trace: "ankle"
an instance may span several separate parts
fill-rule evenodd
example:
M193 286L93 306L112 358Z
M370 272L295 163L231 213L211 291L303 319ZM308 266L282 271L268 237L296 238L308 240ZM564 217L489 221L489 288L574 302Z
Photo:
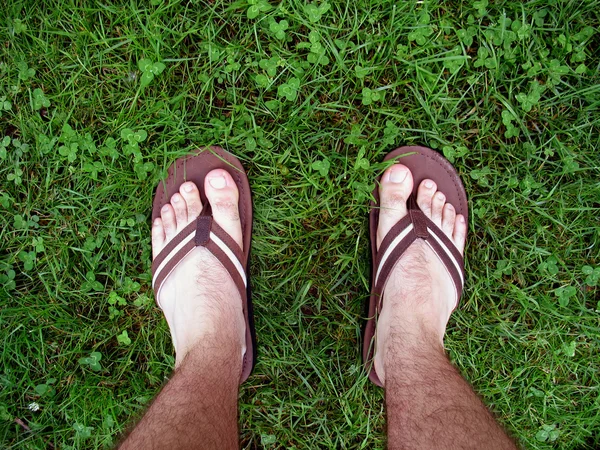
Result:
M383 346L383 363L387 374L394 372L398 366L436 356L444 356L443 337L429 327L420 322L405 322L402 324L397 324L390 329L387 340Z
M215 332L205 332L200 338L177 351L175 369L190 366L197 372L201 367L205 367L212 371L218 371L222 368L226 368L228 372L241 372L241 368L245 349L245 341L240 340L240 333L231 326L224 326L222 329Z

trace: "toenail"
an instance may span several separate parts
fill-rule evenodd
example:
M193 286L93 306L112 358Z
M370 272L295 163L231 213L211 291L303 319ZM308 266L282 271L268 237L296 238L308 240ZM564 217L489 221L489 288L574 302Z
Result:
M453 210L454 208L451 204L447 204L447 208L450 210Z
M212 187L216 189L222 189L227 186L226 185L226 180L223 176L219 176L217 177L211 178L210 177L209 182Z
M443 200L445 199L445 197L443 193L439 192L438 192L436 196L437 196L438 199Z
M178 201L180 200L178 195L174 195L171 200L174 203L180 202Z
M193 191L193 187L191 183L186 183L188 184L184 184L184 191L189 193Z
M426 180L424 183L425 187L429 189L431 189L433 186L433 182L430 180Z
M461 215L459 218L459 220L461 223L465 223L465 218Z
M165 213L169 212L169 208L168 205L164 205L161 210L164 214Z
M406 179L408 172L406 169L400 168L393 168L390 174L390 178L389 178L392 183L400 183L404 181Z
M161 219L160 218L156 218L154 221L154 226L159 226L161 222Z

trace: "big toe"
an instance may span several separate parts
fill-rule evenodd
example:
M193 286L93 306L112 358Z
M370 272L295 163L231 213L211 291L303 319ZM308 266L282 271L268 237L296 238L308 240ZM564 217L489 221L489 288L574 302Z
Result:
M394 164L385 171L381 178L379 188L380 201L379 220L379 224L377 234L377 247L379 247L382 241L393 226L407 214L407 202L413 188L413 178L409 169L405 166L401 164Z
M239 192L236 184L231 176L226 170L220 169L215 169L207 174L204 187L207 198L211 206L213 218L220 227L231 236L240 247L243 248L241 224L238 205L239 197Z

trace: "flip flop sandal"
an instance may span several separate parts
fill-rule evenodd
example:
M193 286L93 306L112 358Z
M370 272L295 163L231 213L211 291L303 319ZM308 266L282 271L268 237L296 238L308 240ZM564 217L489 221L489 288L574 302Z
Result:
M457 214L461 214L468 220L468 206L466 192L458 174L452 165L443 156L431 149L419 146L407 146L398 148L387 155L383 161L396 160L409 168L414 180L414 187L408 201L408 214L392 227L381 243L379 251L377 249L377 230L379 222L379 191L377 186L372 194L376 202L370 202L370 234L372 262L371 292L368 305L368 312L363 345L363 359L371 381L377 385L383 387L373 365L377 316L381 313L384 290L389 277L400 258L413 242L419 238L427 243L445 266L456 288L457 304L461 296L464 283L464 263L461 254L444 232L420 210L416 202L417 188L426 177L436 182L438 191L444 193L447 202L454 206Z
M184 182L193 181L199 189L203 209L199 216L171 240L152 262L153 287L159 308L161 286L169 275L187 255L200 245L210 251L227 270L239 291L242 300L246 326L246 350L244 356L240 383L246 380L254 367L256 356L256 341L248 270L252 227L252 203L249 182L243 167L238 159L220 147L211 147L207 149L202 149L196 154L180 158L169 167L167 179L158 185L153 203L152 220L160 216L161 209L179 189ZM243 239L243 249L213 220L209 203L204 191L204 181L207 174L214 169L224 169L231 175L239 190L239 210Z

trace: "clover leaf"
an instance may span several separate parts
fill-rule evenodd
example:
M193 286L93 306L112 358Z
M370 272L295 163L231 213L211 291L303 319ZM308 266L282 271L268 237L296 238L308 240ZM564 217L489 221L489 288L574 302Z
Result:
M400 128L396 126L394 122L388 120L384 129L384 136L383 141L384 145L392 145L396 140L400 132Z
M23 143L18 139L14 139L13 138L12 143L15 148L15 154L19 157L23 156L23 154L28 152L29 150L29 144Z
M34 76L36 72L34 68L29 68L26 62L19 62L17 65L18 71L19 69L18 77L20 80L25 81Z
M16 288L16 282L14 281L16 276L16 271L12 270L12 266L8 266L10 267L3 273L0 273L0 286L7 290L12 290Z
M71 142L70 144L66 144L59 147L58 151L61 156L66 157L70 164L76 160L79 144L75 142Z
M261 59L259 62L259 67L266 71L267 73L270 77L274 77L277 73L277 68L279 64L279 58L274 56L269 59Z
M14 172L7 175L7 180L10 181L14 181L15 185L19 185L22 183L22 179L23 171L18 167L14 168Z
M329 2L325 1L321 5L317 6L316 4L312 3L308 4L304 6L304 11L307 15L309 20L314 23L319 22L321 18L330 8Z
M122 289L124 294L129 294L140 291L141 286L139 282L133 281L133 279L129 277L125 277L123 281Z
M282 20L279 22L273 19L270 23L269 25L269 29L274 35L277 39L282 40L286 37L286 35L285 31L288 28L289 24L286 20Z
M552 442L556 440L560 435L560 431L556 429L556 424L550 425L542 425L541 429L536 433L536 440L540 442L544 442L548 441Z
M370 105L371 104L376 101L378 101L382 99L382 95L380 92L372 90L366 87L362 89L362 104L366 106Z
M467 61L467 57L462 54L462 50L460 46L456 46L449 52L449 56L445 57L443 61L443 65L453 74L457 73L460 69Z
M117 143L115 139L111 137L110 137L108 138L107 138L103 146L99 148L99 153L103 156L107 156L116 159L120 156L118 151L116 149L116 143Z
M511 122L518 120L511 112L507 110L503 110L501 114L503 124L505 125L506 129L504 133L506 138L517 137L520 135L520 129Z
M360 79L362 79L371 72L371 69L370 68L366 68L359 65L355 66L355 76Z
M147 133L144 129L135 131L129 128L126 128L121 131L121 137L126 140L131 144L143 142L147 137Z
M444 146L442 150L443 150L444 155L452 164L455 160L455 158L465 156L468 152L468 148L464 146L457 146L456 148L451 146Z
M166 67L164 63L160 62L154 62L149 59L143 58L138 63L138 67L142 73L141 80L141 86L142 88L148 85L153 80L155 76L159 75L163 72Z
M490 53L488 49L484 47L479 47L477 54L477 58L474 63L474 67L480 67L484 66L489 69L494 69L497 65L496 58L493 56L489 56Z
M83 282L80 289L84 292L94 291L98 292L103 291L104 287L101 282L96 281L95 274L91 271L86 272L86 281Z
M330 162L327 158L323 158L323 160L313 162L311 166L312 169L318 171L323 177L327 176L328 173L330 168Z
M409 41L414 41L420 46L424 45L427 41L427 37L433 34L434 31L432 26L429 25L430 21L430 17L428 13L423 12L420 16L415 29L409 33L408 38Z
M456 33L461 42L467 47L471 47L473 43L473 38L476 36L477 32L476 28L473 26L471 26L466 29L460 29L456 31Z
M35 251L31 251L27 252L25 251L21 251L18 255L20 260L24 263L23 266L26 271L32 270L35 264L36 260L36 255Z
M552 59L549 64L548 67L549 78L548 79L547 84L551 87L560 82L562 76L568 74L570 70L569 66L565 65L561 65L560 61L556 59Z
M307 56L307 61L312 64L318 64L325 65L329 64L329 59L326 55L326 51L325 47L321 44L320 40L321 38L319 33L315 31L311 31L309 34L309 38L310 44L299 44L297 48L302 48L307 46L310 48L310 52Z
M42 396L52 396L56 393L55 389L51 386L58 381L54 378L50 378L44 383L36 385L34 389L37 395Z
M257 76L256 74L255 80L259 87L265 88L268 87L271 81L270 80L266 75L262 74L258 74Z
M146 163L139 162L134 165L134 170L139 180L145 180L147 177L148 173L152 171L154 168L154 163L150 162L144 162Z
M6 159L7 153L7 148L10 144L11 143L11 139L9 136L5 136L0 142L0 159L2 160Z
M351 185L353 189L353 196L354 200L358 203L362 203L363 202L370 197L370 195L373 190L374 186L368 183L360 182L355 180Z
M554 293L558 298L560 306L566 307L568 304L571 297L575 296L577 291L575 287L571 286L563 286L557 289L556 289Z
M124 330L123 331L121 334L117 335L117 341L121 344L126 346L130 345L132 341L131 340L128 335L128 331Z
M481 17L487 13L488 0L481 0L473 2L473 6L477 11L479 17Z
M563 354L569 357L574 357L575 355L576 345L576 341L572 341L569 343L563 343L561 350Z
M544 86L540 85L537 81L530 82L529 94L520 93L516 95L516 98L521 104L522 109L527 112L531 111L532 108L539 103L542 94L545 89Z
M344 138L344 142L347 144L359 146L367 144L367 140L363 138L362 131L360 125L354 124L351 128L350 134Z
M100 363L102 356L100 352L91 352L88 357L84 357L79 359L79 364L83 366L88 366L94 371L100 371L102 368Z
M558 261L556 257L554 256L549 256L546 261L541 262L538 266L538 270L543 273L547 273L552 276L557 275L559 271L558 264L557 266Z
M34 110L40 110L42 107L47 108L50 106L50 102L45 96L43 92L40 88L36 88L33 92L33 96L32 105Z
M91 437L91 433L94 428L93 427L85 426L79 423L75 423L74 425L73 423L73 428L75 431L78 438L83 440L87 439Z
M12 108L12 103L6 99L6 96L2 96L1 98L0 96L0 117L2 117L2 111L10 111Z
M22 22L23 21L19 19L15 19L13 22L13 29L15 34L20 34L26 31L28 29L27 28L26 24Z
M365 150L363 146L359 151L355 164L355 169L365 169L365 170L369 169L370 165L370 163L368 159L364 157L365 153Z
M297 98L297 94L300 86L300 79L293 77L283 84L278 87L278 97L285 97L289 101L293 101Z
M84 173L88 173L92 176L90 177L94 180L97 180L98 174L98 173L104 169L103 163L99 161L91 162L89 162L89 161L84 163L82 170Z
M258 17L262 13L270 10L273 7L265 0L248 0L249 6L247 12L247 17L250 19L254 19Z
M597 286L600 279L600 266L594 268L590 266L586 265L581 268L583 274L587 276L585 282L587 285L592 287Z

